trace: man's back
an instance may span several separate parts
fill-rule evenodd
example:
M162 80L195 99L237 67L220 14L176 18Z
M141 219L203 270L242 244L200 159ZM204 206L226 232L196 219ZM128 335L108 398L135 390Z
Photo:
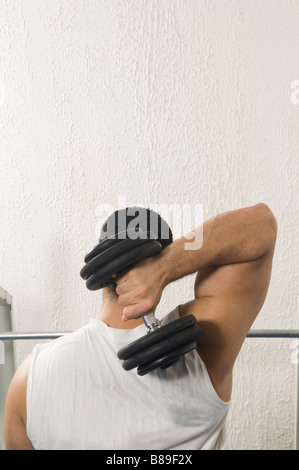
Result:
M223 402L216 393L211 383L207 372L196 351L188 354L175 365L165 370L159 369L143 377L138 376L135 370L127 372L122 367L115 353L119 348L145 334L145 326L141 325L135 329L123 330L110 328L104 323L94 318L87 326L51 343L37 346L33 352L29 371L27 387L27 435L36 449L212 449L222 447L222 430L228 409L228 403ZM166 323L176 319L179 315L177 307L165 319Z

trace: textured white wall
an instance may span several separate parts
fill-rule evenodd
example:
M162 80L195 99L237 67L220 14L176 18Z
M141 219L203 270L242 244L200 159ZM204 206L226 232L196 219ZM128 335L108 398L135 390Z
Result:
M79 276L83 255L95 243L96 209L100 203L111 203L116 209L119 195L125 197L128 204L179 203L203 203L205 219L220 212L260 202L268 203L277 217L279 230L272 280L267 300L254 326L261 328L297 328L298 194L299 106L290 101L292 81L299 80L298 52L299 46L299 2L295 0L77 0L0 0L0 208L0 284L13 295L15 330L41 330L73 329L81 326L99 311L102 294L88 292ZM247 340L235 367L235 384L228 424L228 446L239 449L290 449L294 447L295 366L291 361L290 340ZM159 309L162 314L192 296L192 275L167 288ZM34 342L16 344L19 363L32 348Z

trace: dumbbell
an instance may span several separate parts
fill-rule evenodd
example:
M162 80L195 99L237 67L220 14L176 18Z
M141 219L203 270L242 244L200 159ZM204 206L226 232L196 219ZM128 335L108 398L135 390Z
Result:
M195 349L197 344L196 339L200 332L200 328L196 324L196 318L192 315L188 315L163 326L152 313L142 316L148 334L120 349L117 354L122 363L123 368L128 371L137 367L137 374L143 375L158 368L164 369L175 363L179 357ZM137 262L147 257L157 255L163 248L152 232L134 231L136 229L118 233L116 237L108 237L98 243L84 258L85 266L80 270L80 275L86 282L86 286L89 290L94 291L105 287L114 282L116 277L121 273L128 270Z

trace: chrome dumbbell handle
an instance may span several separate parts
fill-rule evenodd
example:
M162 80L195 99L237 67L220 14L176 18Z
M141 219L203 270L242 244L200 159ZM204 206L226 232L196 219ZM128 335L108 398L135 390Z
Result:
M156 319L153 313L150 313L141 317L144 323L148 330L148 334L149 333L156 330L161 327L161 323Z

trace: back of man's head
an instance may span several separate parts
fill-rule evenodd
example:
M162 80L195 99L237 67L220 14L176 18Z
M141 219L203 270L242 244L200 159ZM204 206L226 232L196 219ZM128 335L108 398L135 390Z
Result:
M111 214L104 223L101 230L100 241L104 240L106 238L114 238L120 241L127 238L135 238L139 236L145 238L158 240L161 244L163 249L170 245L173 241L173 237L172 232L169 226L161 216L156 212L150 209L136 206L132 206L124 209L118 210ZM116 288L116 284L114 283L107 286L110 297L116 299L117 297Z

